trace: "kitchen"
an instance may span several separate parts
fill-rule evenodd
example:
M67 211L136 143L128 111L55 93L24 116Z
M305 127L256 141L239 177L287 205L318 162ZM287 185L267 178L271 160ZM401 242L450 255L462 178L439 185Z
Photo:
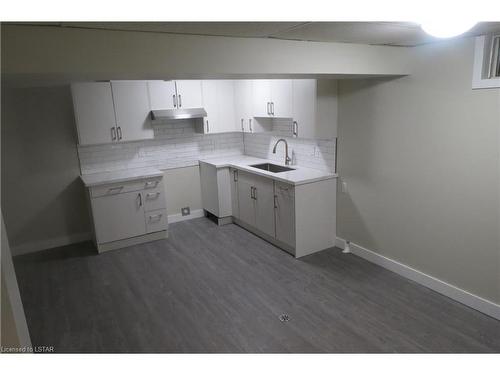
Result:
M246 23L247 30L268 30L266 37L242 35L241 26L205 25L204 34L192 25L139 23L100 23L89 25L79 22L46 24L2 24L2 155L2 211L26 320L25 335L36 345L54 345L55 352L190 353L499 352L500 282L498 243L498 125L500 121L498 55L498 22L482 22L460 37L436 41L418 26L377 23ZM336 37L347 31L350 41ZM442 320L441 310L453 318Z

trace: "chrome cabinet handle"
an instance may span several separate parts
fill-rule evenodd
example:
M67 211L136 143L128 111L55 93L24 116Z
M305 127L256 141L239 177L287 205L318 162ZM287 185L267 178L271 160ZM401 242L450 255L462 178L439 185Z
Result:
M122 138L122 134L121 127L117 127L118 139L119 140L123 139Z
M151 219L156 219L160 220L163 215L162 214L159 214L155 215L150 215L149 218L151 222L153 220Z
M209 127L209 121L208 120L206 121L207 127L207 133L209 133L210 132Z
M252 127L252 119L249 119L249 128L251 134L253 132Z
M274 195L274 208L278 208L277 203L277 195Z
M156 192L154 193L150 193L146 194L146 198L157 197L160 195L160 192Z
M113 187L108 189L108 192L111 193L116 192L114 191L119 192L125 187L123 186L119 186L117 187Z
M274 114L274 102L271 102L271 113L274 117L275 112Z
M117 128L113 127L111 129L111 135L112 141L115 141L116 139L116 129Z
M254 187L252 185L250 191L251 199L254 199L253 191Z
M270 115L271 114L270 111L270 102L268 102L267 105L267 114Z
M257 200L258 199L257 194L257 189L258 188L254 187L254 199Z
M293 128L292 133L293 131L293 136L297 137L298 135L298 125L297 121L293 121Z
M178 96L178 107L181 108L182 106L182 101L180 93Z
M142 196L139 192L138 196L139 200L139 207L142 207Z
M158 181L146 181L145 184L145 188L156 187L158 185Z
M175 109L177 106L176 99L176 95L175 94L172 96L173 100L173 105Z
M238 181L238 172L239 171L235 170L233 172L233 181L236 182Z
M242 117L241 122L241 128L244 133L244 120Z

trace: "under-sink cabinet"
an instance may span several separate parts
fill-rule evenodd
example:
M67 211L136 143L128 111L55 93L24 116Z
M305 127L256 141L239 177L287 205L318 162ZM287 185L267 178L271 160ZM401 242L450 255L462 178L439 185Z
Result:
M96 247L100 252L167 237L167 218L164 185L161 177L156 177L87 187L94 230L94 236Z
M207 162L200 161L200 175L203 207L206 213L216 218L219 225L227 224L233 222L252 232L297 257L304 256L331 247L335 246L336 232L336 178L330 178L297 185L291 184L265 176L231 167L222 167L218 168Z

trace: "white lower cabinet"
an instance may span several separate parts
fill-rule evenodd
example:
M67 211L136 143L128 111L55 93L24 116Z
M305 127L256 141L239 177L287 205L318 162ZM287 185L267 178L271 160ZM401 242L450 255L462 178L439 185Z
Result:
M238 191L238 170L236 169L230 168L230 180L231 200L232 216L239 219L240 215L239 212Z
M124 239L130 237L134 237L145 233L146 229L144 217L144 210L141 203L141 192L130 192L118 194L102 196L92 200L92 206L95 228L96 239L98 243L105 243Z
M96 245L99 251L114 249L154 239L165 238L168 225L163 184L161 178L132 180L123 183L105 184L89 188L89 197L94 228ZM153 238L150 234L156 234Z
M237 178L232 180L231 186L233 218L235 222L292 254L296 257L304 256L331 247L335 246L336 232L336 208L336 179L330 179L294 186L280 181L235 169Z
M295 247L295 206L294 187L290 185L279 182L275 182L275 199L274 203L275 213L275 219L276 239L292 247Z

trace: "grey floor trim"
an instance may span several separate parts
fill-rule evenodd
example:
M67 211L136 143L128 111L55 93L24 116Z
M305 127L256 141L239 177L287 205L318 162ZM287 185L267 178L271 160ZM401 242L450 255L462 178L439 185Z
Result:
M333 248L299 259L293 257L236 225L218 226L205 218L171 224L168 239L108 252L98 255L89 242L16 257L15 266L33 345L53 345L58 352L245 352L259 353L300 352L500 352L500 322L356 256Z

